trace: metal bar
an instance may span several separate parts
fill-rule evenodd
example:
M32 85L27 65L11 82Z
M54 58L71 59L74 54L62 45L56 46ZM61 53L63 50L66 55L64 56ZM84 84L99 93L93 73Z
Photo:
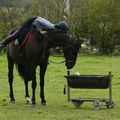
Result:
M70 89L69 85L67 85L67 89L68 101L70 101ZM70 71L68 69L67 73L68 77L70 75Z
M109 74L109 80L110 78L109 87L109 99L111 103L112 101L112 75L110 71Z

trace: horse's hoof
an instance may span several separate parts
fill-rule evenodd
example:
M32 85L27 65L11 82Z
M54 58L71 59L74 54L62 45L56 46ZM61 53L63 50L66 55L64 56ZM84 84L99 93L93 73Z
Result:
M26 97L26 104L30 104L31 103L31 99L28 97Z
M35 108L38 106L36 104L32 104L32 107Z
M47 106L47 102L42 102L40 103L44 106Z
M10 103L14 104L15 102L15 100L11 100Z

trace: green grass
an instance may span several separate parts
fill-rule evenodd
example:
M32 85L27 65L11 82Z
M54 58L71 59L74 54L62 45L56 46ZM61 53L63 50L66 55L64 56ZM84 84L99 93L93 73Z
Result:
M66 78L65 80L64 76L67 72L66 68L64 64L56 64L50 63L47 70L45 78L45 94L48 106L43 106L40 104L39 91L39 75L38 77L39 69L38 67L37 71L37 84L36 95L37 107L33 109L30 105L26 105L24 97L24 85L15 68L14 75L14 92L16 100L16 104L11 104L9 101L9 87L7 75L7 64L6 55L1 55L0 58L0 120L120 120L120 66L120 57L97 56L79 56L77 62L75 66L71 71L71 75L78 71L81 74L108 74L109 71L111 71L113 75L113 100L115 103L115 107L112 109L108 109L102 105L102 109L98 111L93 110L92 106L92 102L88 103L87 102L83 103L80 109L76 109L72 103L67 101L67 95L63 95L63 88L66 83ZM71 93L72 97L103 97L107 97L108 95L108 89L102 90L88 90L84 89L80 90L76 89L71 89ZM56 57L50 57L50 60L56 61L60 61L64 59L60 57L54 58ZM31 92L31 81L29 84L30 90L30 94Z

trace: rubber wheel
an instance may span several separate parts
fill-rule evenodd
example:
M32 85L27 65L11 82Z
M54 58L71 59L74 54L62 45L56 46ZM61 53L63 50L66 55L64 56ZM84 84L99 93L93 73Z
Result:
M93 107L95 110L99 110L100 108L100 103L97 99L95 102L94 100Z
M106 102L106 104L107 108L112 109L110 108L114 108L114 102L112 101L110 102Z

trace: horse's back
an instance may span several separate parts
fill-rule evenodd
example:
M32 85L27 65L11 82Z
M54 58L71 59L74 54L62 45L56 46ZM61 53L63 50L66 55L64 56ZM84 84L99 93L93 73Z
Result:
M27 62L29 62L34 59L37 61L42 55L42 51L43 47L42 46L42 42L41 37L38 31L32 31L29 35L27 39L27 41L25 45L23 47L19 48L14 44L12 44L12 43L8 45L8 55L11 56L11 57L15 62L25 64ZM12 32L11 30L11 33L15 31L15 28Z

